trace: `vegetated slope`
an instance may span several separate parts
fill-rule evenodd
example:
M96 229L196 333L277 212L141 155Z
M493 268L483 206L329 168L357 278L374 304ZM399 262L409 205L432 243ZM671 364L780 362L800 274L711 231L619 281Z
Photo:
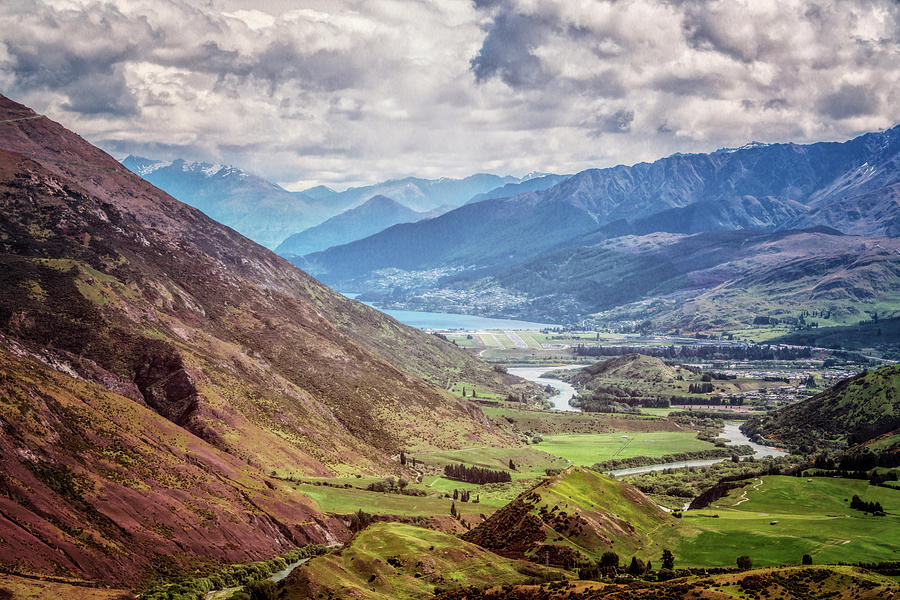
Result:
M818 327L792 333L772 339L771 343L812 346L839 349L858 349L878 347L887 349L900 343L900 318L887 318L869 319L850 326Z
M0 567L14 572L65 575L129 584L160 569L175 571L207 561L245 562L265 558L303 543L332 543L348 535L341 521L319 515L311 502L237 458L214 447L142 404L91 382L54 370L31 356L20 344L4 338L0 354L0 491Z
M839 382L831 388L813 397L762 416L754 417L741 428L749 436L761 436L787 446L793 451L805 453L844 447L865 442L900 427L900 366L895 365L861 373Z
M436 596L436 600L505 600L680 600L688 598L711 600L744 600L748 598L778 598L786 600L892 600L900 597L900 587L893 578L876 574L861 568L845 566L815 567L785 567L753 570L734 573L686 577L658 583L635 581L622 584L611 584L582 581L548 583L539 585L499 586L473 593L470 589L448 592Z
M658 358L639 354L629 354L595 363L577 371L569 378L569 382L588 388L594 380L598 378L604 379L611 378L636 380L644 382L663 382L674 381L677 377L677 371Z
M595 235L583 238L579 243L548 252L515 266L496 270L478 279L462 276L442 282L442 288L421 296L433 303L418 306L413 291L408 306L441 310L440 300L446 299L445 311L461 300L476 306L490 306L490 297L514 298L504 306L505 314L518 317L569 320L593 314L601 321L650 320L657 329L701 329L707 327L732 327L751 324L756 316L796 317L801 310L821 309L837 321L857 320L867 310L880 310L898 304L896 291L900 285L900 243L897 238L856 238L828 229L771 232L725 231L686 235L662 233L597 240ZM453 294L442 294L442 290L452 290Z
M278 254L286 257L300 256L364 238L398 223L413 222L425 216L385 196L379 195L371 198L361 205L338 214L315 226L291 235L275 249Z
M570 467L561 473L525 492L462 537L466 540L506 556L523 556L538 562L570 567L587 558L599 558L605 551L614 551L623 557L635 555L643 559L656 558L665 544L683 524L667 514L634 487L599 473L578 467Z
M314 559L296 571L285 581L283 598L296 599L325 597L382 600L429 598L436 591L466 586L485 587L489 585L524 583L536 578L547 579L565 578L572 575L561 570L501 557L449 534L400 523L375 523L356 535L348 545L340 550Z
M0 330L0 346L37 358L72 379L65 387L92 380L111 392L120 403L141 405L259 473L395 472L401 468L390 457L402 448L432 449L512 441L493 429L479 409L418 378L425 377L444 385L459 374L502 392L504 376L447 342L401 324L372 309L334 293L272 253L174 199L124 169L115 160L57 124L5 98L0 98ZM16 428L11 426L3 435L14 446L5 455L12 461L33 461ZM281 547L277 537L269 536L256 547L248 541L248 550L272 554ZM72 421L72 438L91 438L90 422ZM27 486L15 504L24 507L36 501ZM205 555L206 550L182 544L186 555ZM156 452L183 455L161 443ZM49 430L44 445L59 441ZM309 509L302 500L296 500L298 512ZM2 547L2 560L16 558ZM133 483L139 488L149 484L138 477ZM103 514L117 523L118 513ZM168 465L164 456L149 459ZM122 561L134 560L126 551Z
M162 161L129 155L122 163L125 167L179 200L197 208L213 219L228 226L264 246L273 248L290 235L322 221L345 207L338 200L326 197L324 201L296 192L290 192L264 179L231 166L182 160Z
M892 226L883 211L875 216L854 209L854 200L873 194L880 198L889 196L900 179L897 156L900 151L900 126L883 132L868 134L844 143L822 143L809 145L775 144L710 154L676 155L650 163L583 171L548 189L464 206L434 221L401 228L393 228L371 238L310 259L326 282L351 279L364 280L377 269L393 266L402 269L429 269L454 266L486 266L522 261L569 239L616 224L625 234L637 222L637 233L653 230L680 233L726 229L777 229L814 225L842 226L867 235L891 234ZM390 248L410 247L423 237L436 240L426 253L406 261L386 260ZM846 209L828 219L823 216L805 219L806 212L843 202ZM900 214L896 204L885 202L885 211L894 216ZM547 218L548 207L565 218ZM680 213L665 212L694 206ZM482 239L485 232L492 232L489 240ZM453 239L457 246L443 242Z

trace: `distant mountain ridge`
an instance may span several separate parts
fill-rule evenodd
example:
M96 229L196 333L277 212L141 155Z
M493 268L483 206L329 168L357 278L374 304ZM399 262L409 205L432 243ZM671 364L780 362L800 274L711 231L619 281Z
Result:
M675 155L654 162L583 171L546 189L472 203L425 222L398 225L365 239L306 256L297 262L328 284L368 292L367 299L384 301L383 291L392 288L393 307L426 308L415 301L426 290L431 301L454 297L442 309L462 312L483 309L462 299L473 289L494 287L502 298L519 297L515 313L484 295L484 304L492 306L493 316L527 316L531 318L580 318L612 302L585 285L585 277L604 279L623 303L641 301L655 294L676 292L682 284L664 289L647 288L635 297L633 284L604 277L603 256L610 256L596 245L621 236L652 236L656 234L704 234L714 232L777 232L824 227L857 235L894 237L900 232L900 126L840 143L792 144L752 144L709 154ZM417 281L417 272L428 273L447 272L447 277ZM811 270L827 278L827 273L816 267ZM574 278L573 265L578 264L579 279ZM889 262L893 258L887 254L877 260ZM561 262L577 255L577 263ZM512 278L518 282L515 289L509 288ZM554 314L540 312L552 306ZM844 303L838 310L853 310ZM687 290L696 285L686 280Z
M371 198L363 204L340 213L320 224L290 236L275 249L278 254L287 257L298 256L326 249L330 247L344 244L370 236L398 223L413 222L441 214L452 207L439 208L428 212L417 212L382 194Z
M180 159L166 161L130 155L121 162L128 169L178 199L202 211L214 219L234 229L272 250L293 235L320 224L343 211L359 206L376 196L388 197L412 211L432 216L465 203L474 197L508 185L523 184L527 190L543 189L561 176L542 174L531 174L521 178L480 173L459 179L450 178L428 179L413 177L389 180L371 185L355 187L338 192L324 185L315 186L299 192L291 192L262 178L230 165ZM369 215L388 226L404 221L388 218L392 208L383 215L376 215L373 210ZM352 241L360 237L341 238L340 244ZM316 245L315 250L328 248Z
M126 168L173 196L263 245L273 248L288 236L319 222L342 208L338 201L327 195L316 198L300 193L288 191L259 177L232 166L179 159L171 161L163 161L128 155L122 162Z

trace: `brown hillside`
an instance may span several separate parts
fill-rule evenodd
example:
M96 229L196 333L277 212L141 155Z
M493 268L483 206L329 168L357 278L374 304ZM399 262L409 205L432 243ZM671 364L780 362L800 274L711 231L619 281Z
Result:
M70 378L58 386L84 401L74 389L90 380L113 395L111 412L153 411L158 417L142 417L134 430L120 430L145 442L150 435L137 426L157 428L160 416L194 445L204 443L259 478L268 472L324 475L343 472L397 472L401 467L389 457L402 449L433 449L512 441L493 428L478 408L440 389L461 377L500 392L506 389L499 373L458 348L336 294L279 257L163 193L123 168L113 159L62 126L0 96L0 335L0 348L10 352L6 369L17 374L19 355L27 354ZM187 556L271 555L292 541L246 531L221 545L189 542L174 532L185 525L165 522L138 519L84 497L83 510L95 510L117 528L156 528ZM57 443L53 430L4 417L5 473L28 470L29 447ZM148 445L139 462L217 472L175 443L175 433ZM64 445L38 460L115 481L117 477L77 455L78 449ZM45 490L19 485L12 504L26 510L46 493L46 504L64 504L65 488ZM181 493L164 486L144 500L159 508L169 502L190 502L199 516L208 514L193 490ZM86 544L79 531L60 528L58 515L37 511L45 529L75 545ZM117 562L145 566L131 544L113 544ZM219 518L252 500L222 492ZM95 422L70 421L70 439L90 439ZM313 514L303 497L285 498L291 514ZM69 561L66 568L109 571L102 561ZM158 489L137 469L129 479L136 489ZM3 414L18 411L16 395L3 398ZM10 545L1 545L0 562L18 558ZM43 398L42 383L21 394ZM117 448L117 429L103 447ZM199 499L213 493L200 484ZM8 519L0 537L14 531ZM104 533L104 545L117 536Z

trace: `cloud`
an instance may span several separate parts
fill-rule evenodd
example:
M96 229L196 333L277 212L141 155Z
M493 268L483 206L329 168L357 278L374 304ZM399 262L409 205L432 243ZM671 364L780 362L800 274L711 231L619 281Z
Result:
M871 114L878 109L878 100L871 90L864 86L844 84L837 90L822 97L818 104L819 111L834 119L843 119Z
M900 53L900 5L890 0L839 1L661 0L451 0L439 3L411 3L406 1L306 0L300 3L233 0L125 0L115 3L90 0L10 0L0 5L0 83L3 92L34 107L119 155L134 153L169 159L179 157L229 162L295 188L323 182L338 187L407 175L462 176L479 171L523 173L534 170L563 172L652 159L677 151L690 152L737 146L754 139L768 142L840 139L895 124L900 86L897 58Z

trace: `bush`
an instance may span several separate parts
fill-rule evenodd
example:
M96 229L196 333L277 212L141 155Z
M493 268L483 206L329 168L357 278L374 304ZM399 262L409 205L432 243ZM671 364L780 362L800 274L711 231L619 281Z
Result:
M247 591L251 600L276 600L278 589L278 585L268 579L265 579L252 582L245 587L245 591Z

